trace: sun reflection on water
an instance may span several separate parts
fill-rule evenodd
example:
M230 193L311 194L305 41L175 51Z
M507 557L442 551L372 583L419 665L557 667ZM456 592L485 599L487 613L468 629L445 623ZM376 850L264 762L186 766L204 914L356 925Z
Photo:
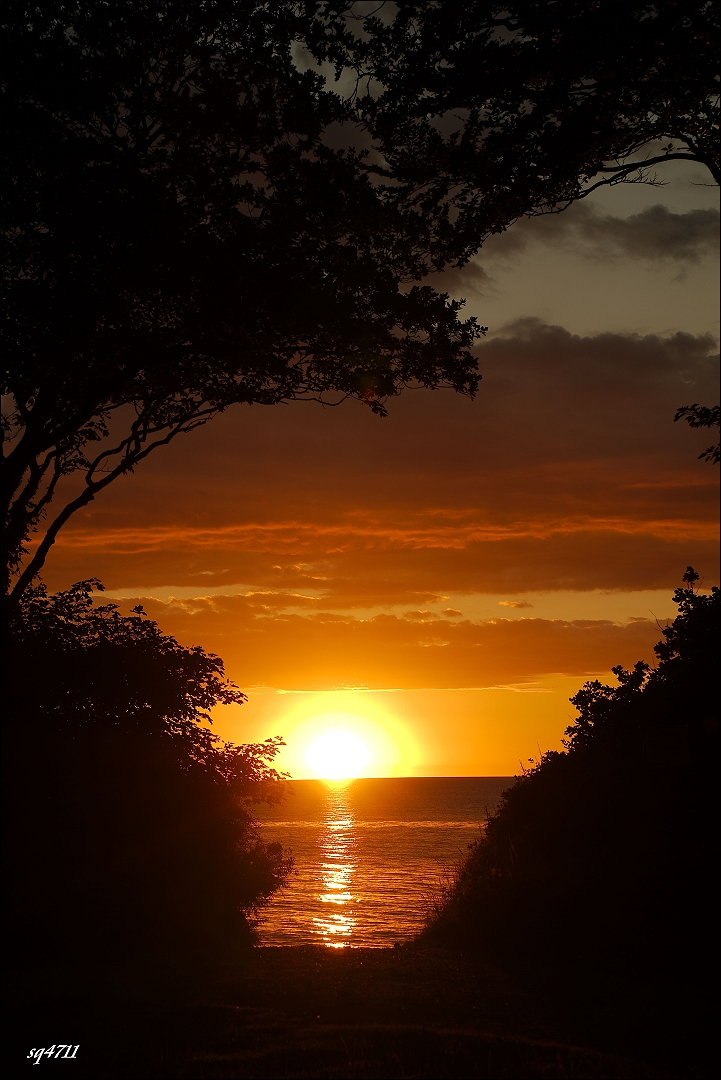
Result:
M356 923L354 904L356 900L352 888L352 881L356 866L356 855L357 843L354 831L355 820L348 797L348 782L328 782L328 792L326 812L320 841L321 851L321 872L319 882L322 890L317 900L327 906L327 914L313 918L313 933L319 937L324 945L335 948L349 947Z

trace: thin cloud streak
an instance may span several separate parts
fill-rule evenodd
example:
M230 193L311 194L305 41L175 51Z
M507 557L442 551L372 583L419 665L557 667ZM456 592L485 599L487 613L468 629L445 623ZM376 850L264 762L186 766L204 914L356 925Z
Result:
M417 610L441 600L454 605L453 594L494 593L500 598L541 590L672 590L689 562L709 577L716 565L718 508L715 475L696 460L707 434L672 422L677 407L688 400L713 401L716 392L715 342L706 335L575 335L532 318L511 325L477 350L484 383L475 402L449 392L409 394L391 402L389 419L380 420L352 402L337 411L308 408L235 409L175 447L93 506L58 541L48 567L51 586L62 587L82 577L97 576L111 589L195 588L219 584L271 595L294 596L293 605L349 610L400 605Z
M122 552L140 552L167 548L178 544L246 551L281 551L286 548L299 552L329 538L344 541L343 548L367 548L370 539L374 546L425 549L463 549L477 542L499 542L514 538L544 539L559 534L607 532L634 535L640 534L671 539L712 539L718 536L718 527L713 523L691 519L631 520L620 518L580 517L544 522L519 522L506 526L481 524L430 528L367 526L323 526L312 523L284 522L221 527L217 529L164 527L153 529L68 530L60 543L63 547ZM340 550L335 543L332 552ZM437 511L428 511L429 518Z
M343 685L390 689L449 688L495 686L552 674L584 676L607 670L615 663L633 664L637 659L653 660L652 647L661 634L652 619L635 619L622 626L608 620L490 619L480 621L439 619L425 621L383 614L365 620L321 611L304 614L266 611L251 597L216 597L164 603L143 599L147 612L181 640L203 640L208 648L223 655L230 675L241 685L264 685L299 691L331 690Z
M489 240L483 250L487 255L513 258L525 252L530 244L562 245L590 259L606 261L619 258L655 261L662 260L696 263L705 255L716 253L718 248L720 215L717 209L695 209L682 213L675 213L662 204L652 205L637 213L622 217L602 213L591 204L577 203L561 213L520 219L512 229ZM474 265L464 281L463 271L455 271L451 280L473 290L474 284L482 282L487 275L481 266Z

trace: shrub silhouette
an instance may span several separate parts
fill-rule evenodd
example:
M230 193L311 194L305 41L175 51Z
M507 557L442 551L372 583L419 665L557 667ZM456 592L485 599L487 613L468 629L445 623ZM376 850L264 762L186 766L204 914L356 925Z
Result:
M6 944L16 956L119 955L173 951L187 957L228 950L251 939L254 913L287 876L291 862L279 846L258 839L250 809L253 802L277 802L282 796L282 776L270 765L281 744L277 737L259 745L236 746L219 741L203 723L214 704L240 702L246 699L224 676L222 660L197 648L185 649L136 608L130 617L122 616L115 605L93 606L92 592L100 583L91 580L51 597L42 585L31 590L7 633L5 659L7 712L4 730L5 853L11 884L7 894Z
M500 807L468 854L436 909L428 934L527 958L553 959L563 964L628 965L649 971L658 965L678 971L710 952L717 938L718 850L717 796L718 706L715 685L720 593L715 587L709 596L694 591L698 575L690 566L674 598L680 612L655 649L660 664L653 669L641 661L630 671L615 667L618 687L588 681L572 700L580 714L566 732L566 752L547 752L504 793Z

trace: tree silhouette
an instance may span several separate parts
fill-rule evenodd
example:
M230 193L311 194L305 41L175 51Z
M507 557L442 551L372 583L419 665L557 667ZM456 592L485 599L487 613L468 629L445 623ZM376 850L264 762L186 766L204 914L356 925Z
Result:
M49 953L64 960L84 954L112 956L172 951L187 960L193 953L225 953L249 940L254 914L287 877L291 861L278 845L262 841L250 813L254 803L280 801L283 777L271 765L282 741L236 746L217 739L208 724L214 705L240 703L246 699L224 676L222 660L197 648L185 648L137 610L123 617L114 604L94 606L92 594L100 583L87 580L51 597L42 585L26 590L3 640L5 662L12 674L5 687L3 741L4 861L8 879L5 950L20 963Z
M721 410L719 406L707 407L695 403L691 405L679 408L674 418L674 422L684 418L691 428L712 427L719 427ZM721 460L721 447L718 442L710 446L699 455L699 460L705 460L710 463L718 464Z
M719 153L719 72L721 29L718 4L703 0L597 0L513 0L509 3L475 0L434 3L424 0L397 0L392 14L384 3L365 16L355 14L355 4L327 2L324 6L325 28L311 40L315 57L332 61L339 75L350 68L356 77L357 113L373 135L376 173L391 184L388 196L405 211L433 224L436 252L451 261L465 262L490 235L506 230L519 217L561 212L599 188L624 183L659 184L653 168L674 160L696 162L706 167L717 185L721 180ZM676 419L685 416L692 427L718 425L718 410L696 405L679 408ZM719 445L709 447L698 457L718 463Z
M42 6L11 0L4 7L5 238L7 395L11 405L4 419L3 499L5 557L16 603L38 573L61 526L116 478L134 469L149 453L237 402L270 404L301 398L335 402L352 395L382 414L384 399L409 384L475 391L477 364L468 350L481 331L474 320L458 321L459 306L427 287L409 286L431 267L428 228L385 203L369 179L361 152L331 144L349 109L316 73L298 70L292 51L314 17L314 6L294 2L170 0L51 0ZM65 500L27 561L26 541L40 526L59 489Z
M434 270L469 259L486 237L526 214L560 211L601 184L654 181L649 169L668 160L698 161L719 178L715 124L718 9L711 3L519 0L509 6L472 0L445 3L405 0L367 16L336 0L173 0L50 0L42 5L10 0L4 6L5 241L7 400L2 488L7 589L17 602L41 568L59 531L74 513L158 448L234 404L359 398L382 414L385 399L411 384L474 393L479 378L470 348L484 328L459 318L460 305L418 282ZM356 93L343 97L305 65L303 52L355 78ZM58 492L63 508L46 519ZM31 556L26 542L41 531Z
M436 931L505 952L570 965L588 975L608 967L694 978L704 987L718 942L718 800L717 769L719 728L718 643L721 590L697 591L698 573L689 566L673 598L679 612L655 647L656 667L640 661L630 670L615 666L616 687L590 680L571 699L579 714L566 731L565 752L545 752L503 795L501 806L469 853L438 912Z
M384 5L362 20L363 34L358 34L346 4L325 4L331 28L314 42L315 55L333 60L339 72L351 67L357 78L358 112L372 132L379 152L378 175L392 180L397 201L434 221L439 249L454 258L464 243L467 257L491 234L502 231L520 216L560 211L597 188L624 182L654 182L652 167L674 160L699 162L708 168L717 184L721 181L718 145L719 6L706 0L642 0L552 0L513 0L509 3L475 0L434 3L423 0L397 0L393 16Z

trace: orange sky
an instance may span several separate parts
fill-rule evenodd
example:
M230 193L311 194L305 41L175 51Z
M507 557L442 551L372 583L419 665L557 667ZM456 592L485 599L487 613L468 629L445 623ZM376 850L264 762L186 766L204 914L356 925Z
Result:
M717 470L695 459L712 437L671 421L678 405L717 400L713 309L698 309L699 274L716 275L709 255L669 259L663 280L669 318L661 324L649 274L660 275L657 255L560 249L540 241L517 254L484 262L490 295L473 297L458 274L448 282L493 331L477 351L484 382L475 402L448 392L410 392L390 403L390 417L381 420L355 402L327 410L311 404L230 409L226 415L161 452L79 514L55 547L45 576L53 588L90 575L100 577L114 596L139 597L164 629L221 655L241 688L264 687L218 729L237 740L286 733L293 727L287 691L300 692L306 710L325 710L336 687L361 686L385 693L383 708L401 724L415 748L397 768L423 773L512 773L537 747L555 746L573 711L566 700L588 675L650 655L662 620L673 614L670 594L691 562L711 585L717 583ZM540 309L529 289L513 294L514 271L522 280L546 250ZM635 321L611 304L621 276L639 294ZM670 209L685 213L698 194L682 176L667 199ZM556 311L545 294L555 266L564 276ZM353 707L362 711L371 698L359 696ZM638 209L618 203L616 214Z

